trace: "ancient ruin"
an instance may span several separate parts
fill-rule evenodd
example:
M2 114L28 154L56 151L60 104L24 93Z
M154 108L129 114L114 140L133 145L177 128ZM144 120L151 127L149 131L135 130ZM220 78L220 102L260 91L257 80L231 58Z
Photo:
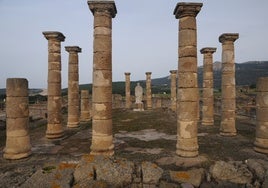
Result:
M224 136L234 136L237 134L235 122L236 117L235 112L236 114L236 96L235 71L235 67L234 42L238 39L239 35L236 33L223 33L219 38L219 40L222 44L222 84L221 88L222 96L221 111L222 109L221 116L221 121L220 134Z
M171 79L170 84L170 98L171 102L170 107L173 111L176 111L177 105L177 91L176 93L177 87L177 81L176 83L177 75L177 70L170 70L170 81Z
M112 18L114 18L117 12L116 6L114 1L88 1L88 5L94 17L94 29L93 70L92 97L92 109L93 113L92 120L92 137L91 154L100 155L114 155L114 148L112 130Z
M178 52L179 56L178 71L178 83L177 106L177 146L176 144L177 150L176 151L177 155L184 157L194 157L198 155L197 125L199 110L199 95L197 79L197 38L196 17L200 10L203 4L201 3L178 3L175 8L174 13L176 19L179 19L179 47Z
M137 83L136 87L135 88L135 108L132 110L137 111L144 111L144 107L143 103L142 99L143 101L143 89L140 85L140 83Z
M151 74L153 73L149 72L146 72L146 104L147 110L153 109L152 108L152 98L151 83Z
M27 157L31 154L31 147L29 131L29 112L28 89L28 83L27 79L21 78L8 78L6 82L6 123L7 121L6 128L6 145L4 151L3 157L6 159L19 159Z
M77 46L66 46L65 49L69 54L68 76L68 116L67 127L70 128L74 128L79 127L79 74L78 57L78 53L82 52L81 51L81 48Z
M256 115L257 119L256 132L256 136L254 144L254 150L261 153L268 154L268 77L260 77L257 82L257 95L256 99L257 105L256 103L257 109Z
M125 97L126 103L125 101L126 109L130 109L132 105L131 98L130 83L130 74L132 73L128 72L125 72Z
M200 50L201 54L204 54L203 61L203 94L202 98L203 102L202 109L202 125L214 125L214 96L213 92L214 88L213 83L213 54L216 50L216 48L206 47L207 48L203 48Z
M48 41L48 71L47 98L48 96L47 103L47 126L46 137L50 139L61 138L64 134L64 132L62 124L62 115L61 110L62 106L61 87L61 42L65 41L65 37L62 33L55 31L45 31L47 32L43 32L43 34Z
M89 91L87 90L81 90L81 103L80 107L81 105L80 120L81 122L85 122L90 121L91 117L90 110L91 109L89 103Z

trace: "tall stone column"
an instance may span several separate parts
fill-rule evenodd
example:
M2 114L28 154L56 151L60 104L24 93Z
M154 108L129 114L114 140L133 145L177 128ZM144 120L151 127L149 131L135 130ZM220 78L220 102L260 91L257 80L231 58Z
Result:
M85 122L90 121L91 117L90 116L90 112L89 97L89 91L87 90L81 90L81 109L80 120L81 122Z
M69 53L69 57L68 76L68 118L67 127L72 128L80 127L79 126L79 74L78 57L78 53L82 52L81 51L81 48L77 46L66 46L65 49Z
M31 154L31 146L29 132L29 113L28 90L28 83L27 79L19 78L9 78L6 82L6 145L4 151L3 157L7 159L19 159L27 157Z
M91 154L96 155L114 155L114 148L112 130L112 18L114 18L117 12L116 7L114 1L104 1L92 0L88 2L89 8L94 16L94 45L93 49L94 53L93 60L93 79L92 102L92 108L93 112L92 123L92 137Z
M47 92L48 96L47 103L48 103L47 110L47 126L46 137L50 139L61 138L64 134L64 132L62 124L62 117L61 110L62 106L61 87L61 42L65 41L65 37L62 33L55 31L46 31L48 32L43 32L43 34L48 41L48 84L47 86L48 90Z
M151 74L153 73L149 72L146 72L146 99L147 109L150 109L148 110L152 109L152 99L151 84Z
M201 3L178 3L174 11L174 14L177 19L179 19L179 48L178 53L179 57L178 70L178 82L177 105L177 146L176 144L177 150L176 151L177 155L184 157L194 157L198 155L197 125L199 113L199 95L197 77L197 38L196 17L200 10L203 4Z
M199 51L204 55L203 58L203 97L202 116L202 125L214 125L214 96L213 91L214 87L213 82L213 54L216 50L216 48L206 47L207 48L203 48Z
M171 94L171 104L170 108L174 111L176 111L176 107L177 109L176 104L177 106L176 102L177 98L176 92L177 86L176 82L177 76L177 70L170 70L170 74L171 72L170 76L171 82L170 86Z
M127 109L131 108L131 103L132 105L131 101L131 97L130 84L130 74L131 74L130 72L126 72L125 75L125 91L126 103L126 107Z
M257 95L256 102L257 110L256 114L257 118L256 135L256 136L254 144L254 150L261 153L268 154L268 77L262 77L258 79L257 84Z
M239 35L236 33L225 33L225 34L220 35L219 40L222 44L222 83L221 87L222 97L222 104L221 106L222 110L221 119L220 130L220 134L224 136L234 136L237 134L235 122L236 117L235 113L236 107L236 91L235 76L234 45L234 41L238 39Z

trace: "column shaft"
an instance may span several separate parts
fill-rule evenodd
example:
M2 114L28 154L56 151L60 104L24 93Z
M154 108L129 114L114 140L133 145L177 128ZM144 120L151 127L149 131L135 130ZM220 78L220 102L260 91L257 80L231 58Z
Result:
M19 78L9 78L6 82L6 121L6 145L4 149L4 153L3 157L7 159L19 159L27 157L31 154L31 146L29 132L29 113L28 90L28 83L27 79Z
M202 7L202 3L178 3L174 11L175 18L179 18L179 48L178 52L179 56L178 71L178 80L177 109L177 149L176 151L177 155L184 157L194 157L198 155L197 123L199 115L199 96L197 78L197 40L196 21L196 17Z
M149 72L146 72L146 99L147 109L152 109L152 99L151 84L151 74L153 73Z
M81 122L85 122L90 121L91 117L90 116L90 112L89 97L89 91L87 90L81 90L81 111L80 120Z
M59 32L49 31L47 32L43 32L43 34L48 41L48 84L47 86L48 90L48 94L47 125L46 137L51 139L58 138L62 137L64 133L62 125L62 118L61 109L62 105L61 90L61 43L65 38L63 34Z
M132 103L131 102L131 98L130 83L130 74L131 73L127 72L125 74L125 91L126 103L126 107L127 109L131 108Z
M78 53L80 53L82 49L77 46L66 46L65 48L68 53L69 51L69 57L68 76L68 114L67 127L72 128L80 127L79 126L79 74L78 57Z
M114 155L114 148L112 130L112 18L115 17L116 9L114 1L88 1L89 7L94 16L94 44L93 48L94 52L93 61L93 68L92 109L93 113L92 122L92 137L91 154L102 155Z
M254 144L254 150L261 153L268 154L268 115L267 117L268 111L268 77L262 77L258 79L257 84L257 96L256 101L257 111L256 115L257 117L256 136Z
M221 87L222 97L222 113L221 117L220 134L224 136L235 136L237 133L235 124L236 96L235 74L234 50L234 41L238 38L238 34L234 33L225 33L225 34L220 35L219 40L222 44L222 83Z
M208 48L203 48L199 51L203 54L204 54L203 63L203 97L202 116L202 125L213 125L214 123L214 97L213 90L214 86L213 85L213 54L216 50L216 48L210 48L206 47Z

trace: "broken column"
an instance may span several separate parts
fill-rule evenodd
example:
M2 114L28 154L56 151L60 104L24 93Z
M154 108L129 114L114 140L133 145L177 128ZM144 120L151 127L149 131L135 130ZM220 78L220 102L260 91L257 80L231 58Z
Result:
M171 103L170 108L174 111L176 111L176 102L177 98L176 93L177 86L176 82L177 76L177 70L170 70L170 81L171 79L170 88L171 93L170 95Z
M254 150L261 153L268 154L268 77L260 77L262 78L258 78L257 85L257 90L256 105L257 109L256 114L257 121L256 130L256 136L254 144Z
M62 124L62 117L61 110L62 106L61 87L61 42L65 41L65 37L62 33L55 31L46 31L48 32L43 32L43 34L48 41L48 78L47 93L48 97L47 102L47 126L46 137L50 139L61 138L64 134L64 132Z
M234 45L234 40L235 42L238 38L240 36L236 33L223 33L219 38L219 40L222 44L222 83L221 87L222 97L222 106L221 104L222 111L221 115L220 134L224 136L234 136L237 134L235 122L236 117L235 113L236 107L236 89L235 78Z
M92 105L93 116L92 119L92 137L91 154L96 155L114 155L114 148L112 130L112 18L114 18L117 12L116 7L114 1L106 1L92 0L88 2L89 8L94 16L94 49L93 64Z
M29 131L29 113L28 90L28 83L27 79L19 78L9 78L6 82L6 145L4 149L3 157L6 159L19 159L27 157L31 154L31 147Z
M125 93L126 103L126 107L127 109L131 108L131 103L132 105L131 101L131 97L130 84L130 74L131 74L130 72L126 72L125 75Z
M200 50L201 54L204 54L203 61L203 95L202 118L202 125L214 125L214 99L213 88L214 90L213 81L213 54L216 50L216 48L206 47L207 48L203 48Z
M68 116L67 127L71 128L75 128L79 127L79 76L78 57L78 53L82 52L81 51L81 48L77 46L66 46L65 49L69 53L69 57L68 76Z
M81 107L80 120L81 122L85 122L90 121L91 117L90 116L90 112L89 97L89 91L87 90L81 90Z
M179 57L178 68L178 82L177 105L177 140L176 151L177 155L184 157L194 157L198 155L197 123L198 122L199 106L199 95L197 77L197 38L196 17L200 10L203 4L201 3L186 3L182 2L177 4L174 13L176 19L179 19L179 48L178 53Z
M153 73L149 72L146 72L146 103L147 109L150 109L148 110L152 109L152 99L151 84L151 74Z

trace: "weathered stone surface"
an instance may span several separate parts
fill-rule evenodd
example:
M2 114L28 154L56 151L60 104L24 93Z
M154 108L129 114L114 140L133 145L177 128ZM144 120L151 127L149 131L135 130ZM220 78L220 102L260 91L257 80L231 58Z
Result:
M131 100L131 96L130 93L131 95L130 86L130 74L132 73L126 72L125 75L125 92L126 102L125 106L126 105L125 107L128 109L130 108L132 104Z
M123 187L129 185L132 181L132 175L134 171L134 163L121 159L116 160L116 159L104 156L85 155L81 160L77 166L74 173L75 182L76 184L80 184L84 182L85 181L93 180L104 181L111 185L115 186L119 186Z
M144 161L146 162L142 162L141 167L142 173L142 177L143 183L148 184L157 184L163 173L163 169L162 169L155 164L150 162Z
M258 160L252 159L248 159L247 161L246 159L246 164L247 164L250 171L253 172L258 179L259 180L262 182L264 179L265 173L265 169L262 164L257 161Z
M172 180L176 182L183 183L189 183L195 186L195 187L199 187L205 176L205 170L201 168L199 169L195 169L184 171L170 171L170 175L171 179Z
M176 82L177 76L177 70L170 70L170 74L171 72L170 77L171 82L170 85L170 92L171 90L170 97L171 103L170 108L174 111L176 111L177 107L176 104L177 106L176 102L177 104L176 99L177 101L177 86Z
M209 170L215 180L219 182L222 181L227 181L233 183L240 184L244 184L251 183L253 177L252 173L248 170L246 165L241 163L239 164L238 162L236 165L222 161L217 161L215 164L210 167L210 170Z
M149 72L146 72L146 101L147 109L152 109L152 98L151 83L151 74L153 73Z

